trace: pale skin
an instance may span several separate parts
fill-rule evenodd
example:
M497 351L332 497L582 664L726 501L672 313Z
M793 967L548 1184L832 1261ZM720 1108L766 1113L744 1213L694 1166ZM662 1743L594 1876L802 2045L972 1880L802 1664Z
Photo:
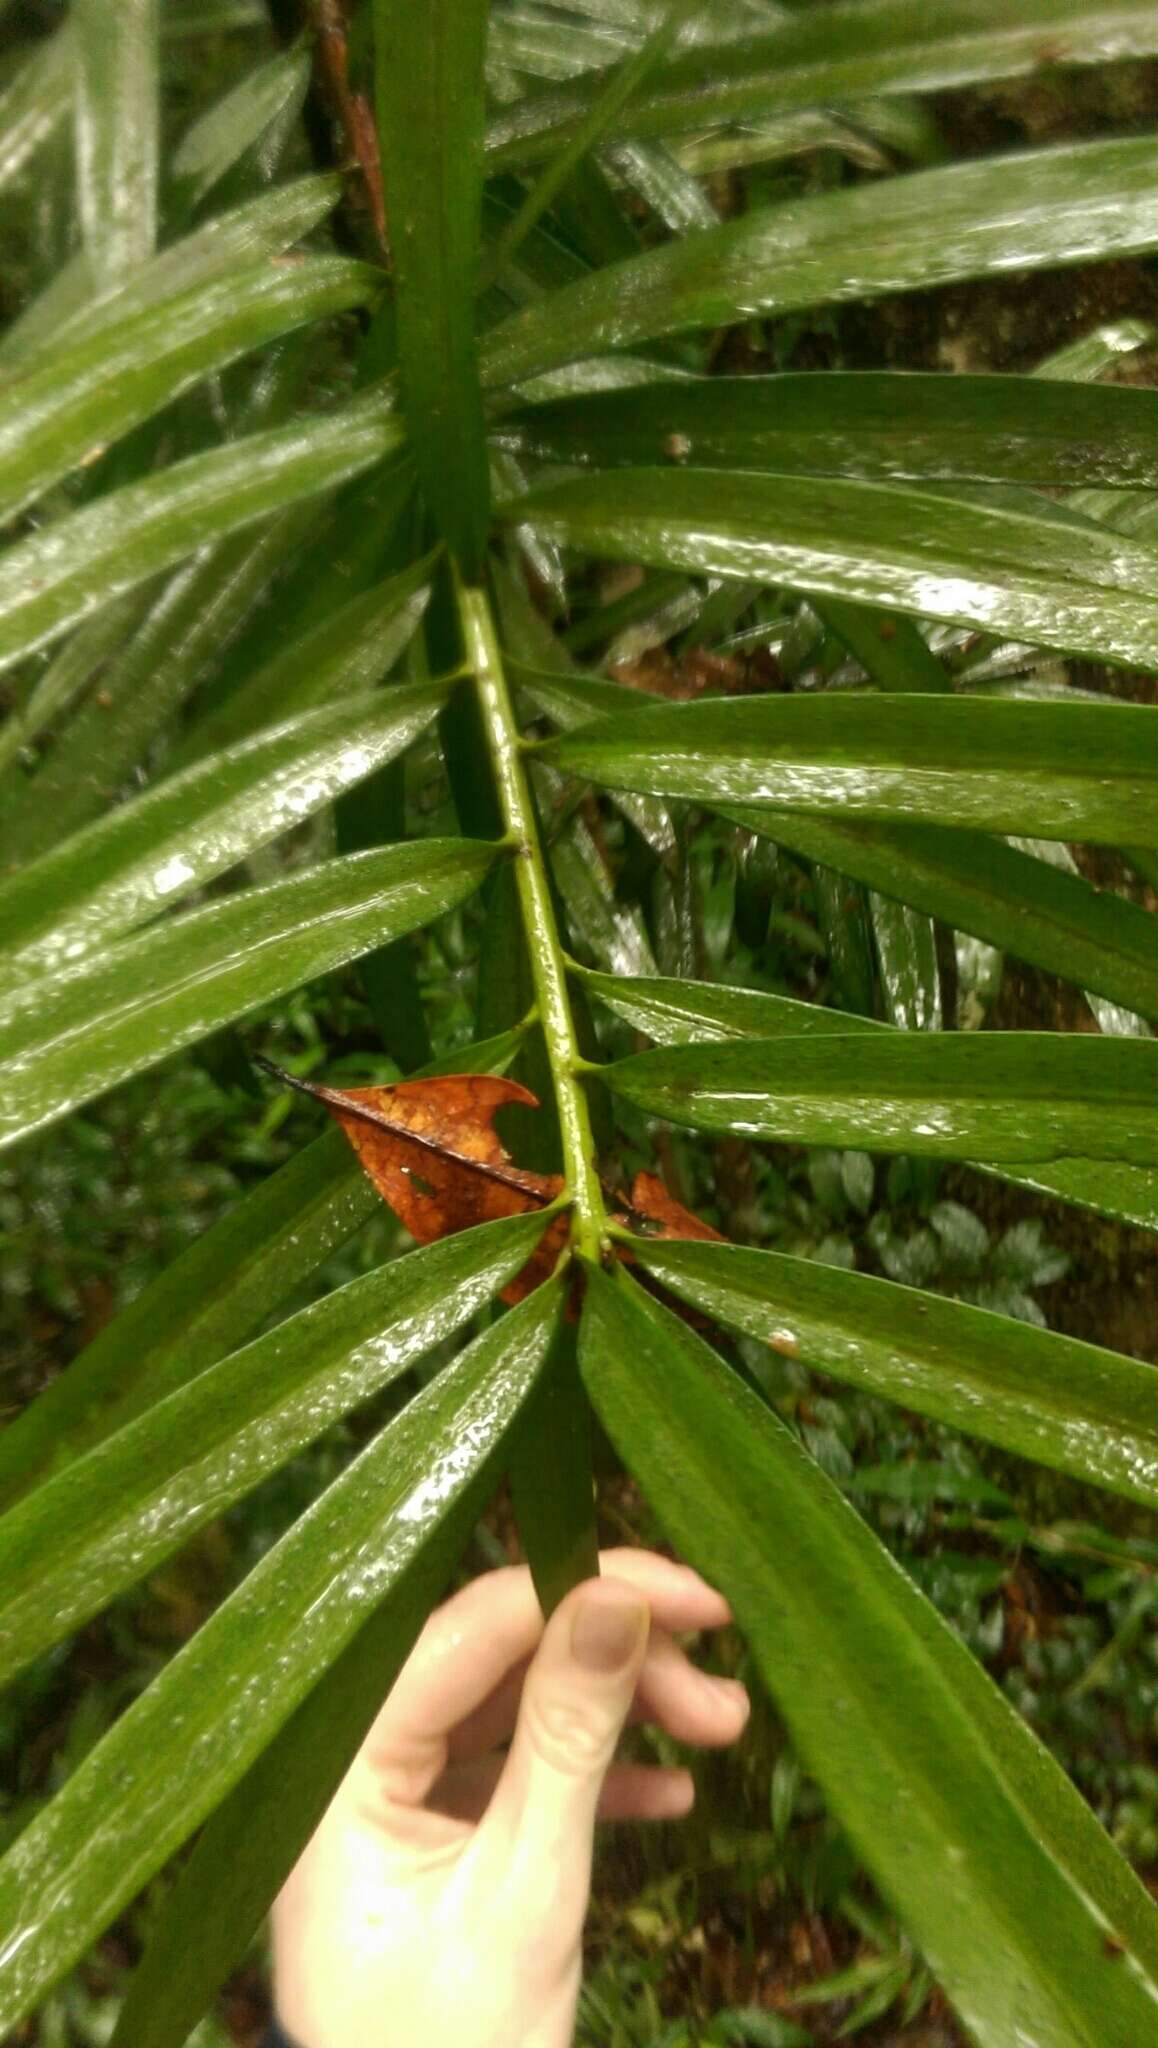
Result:
M715 1748L736 1740L748 1716L743 1686L699 1671L674 1638L719 1627L730 1619L727 1603L694 1572L652 1553L621 1548L602 1553L602 1576L572 1590L545 1626L526 1569L506 1568L473 1581L432 1615L339 1792L277 1902L274 1913L275 1994L280 2023L299 2048L438 2048L570 2048L579 1989L595 1820L670 1820L688 1813L695 1795L690 1772L613 1761L618 1736L629 1722L649 1722L685 1744Z

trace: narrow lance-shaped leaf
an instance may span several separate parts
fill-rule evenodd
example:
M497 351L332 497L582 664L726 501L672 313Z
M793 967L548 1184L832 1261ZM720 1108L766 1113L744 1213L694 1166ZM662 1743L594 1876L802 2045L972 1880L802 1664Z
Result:
M632 1252L661 1283L698 1311L842 1381L1053 1468L1151 1507L1158 1506L1158 1371L1128 1357L942 1297L779 1253L726 1245L657 1243L640 1238Z
M481 241L483 69L488 10L482 0L426 0L417 8L407 0L374 0L378 124L396 282L399 361L406 407L420 478L441 533L468 578L478 577L485 543L489 490L482 407L476 360L474 306Z
M643 469L577 477L530 493L503 506L502 517L514 522L530 520L550 538L587 553L692 573L787 584L807 592L955 623L1131 665L1152 665L1158 657L1158 553L1038 501L1011 502L850 480L665 469Z
M83 638L92 653L83 700L61 726L32 777L13 774L11 792L0 811L0 863L14 867L56 847L63 838L101 816L147 759L203 676L224 653L269 592L270 581L285 570L312 524L315 510L307 500L196 552L159 585L137 586L86 619L64 645L52 668ZM98 625L111 610L124 624L120 645L110 644Z
M39 148L59 128L72 105L74 57L73 41L67 26L32 51L0 97L0 193L14 183Z
M614 129L638 95L646 79L675 44L689 14L701 7L701 0L670 0L641 46L625 55L623 62L599 80L598 89L582 119L553 152L500 241L494 262L499 273L531 228L579 171L583 160Z
M1158 957L1153 913L998 839L922 826L878 826L840 818L818 818L775 810L727 806L723 812L738 823L812 859L821 860L948 923L1144 1015L1158 1018Z
M483 1336L381 1433L291 1529L76 1769L64 1789L18 1838L0 1865L0 2028L11 2029L225 1796L376 1609L466 1488L492 1467L507 1428L536 1378L560 1308L558 1289L543 1289ZM104 1824L115 1806L117 1826Z
M88 338L159 301L223 277L261 257L276 257L318 224L333 207L342 190L338 176L321 174L292 181L234 210L214 217L197 231L173 243L135 270L122 284L89 303L94 287L88 258L78 253L0 339L0 364L5 370L60 347L71 348L82 335Z
M677 446L680 466L845 476L880 482L944 480L1153 488L1158 467L1158 392L1140 388L1046 381L1024 376L833 371L824 373L701 378L588 393L504 412L494 432L504 445L548 459L606 468L655 464Z
M907 0L846 0L819 13L784 10L774 27L753 33L701 39L694 47L666 58L621 117L620 131L633 135L663 136L885 93L915 93L1036 73L1054 63L1088 64L1158 52L1158 15L1150 0L1020 0L1013 11L997 0L938 0L937 8L916 12ZM495 115L488 132L488 150L494 165L520 165L552 152L575 133L601 86L598 78L578 80L564 90L525 97Z
M694 1128L784 1142L972 1159L997 1165L1065 1159L1102 1159L1149 1167L1158 1166L1158 1040L1022 1032L921 1034L883 1032L839 1038L753 1041L653 1050L601 1069L605 1084L648 1112Z
M96 280L114 285L151 256L155 242L159 139L159 0L120 0L112 10L101 0L77 0L71 15L76 48L76 135L78 207L86 250Z
M1038 2048L1103 2048L1108 2039L1145 2040L1158 2006L1158 1914L1080 1796L947 1624L921 1595L776 1415L693 1333L621 1275L618 1284L597 1271L589 1276L581 1340L582 1367L601 1417L674 1543L727 1595L799 1753L890 1902L899 1911L970 2032L984 2048L1009 2048L1011 2025Z
M193 551L299 499L329 489L377 463L402 442L402 427L386 413L381 396L353 402L335 412L242 438L115 491L15 545L0 564L0 669L50 640L103 601L147 579Z
M308 48L300 45L276 52L272 58L247 70L233 89L211 105L186 131L173 151L169 167L170 198L174 211L189 214L277 119L299 107L308 87L311 67Z
M427 923L469 897L489 869L496 854L486 843L430 840L340 858L258 889L240 893L130 939L90 964L27 984L0 1003L0 1063L4 1099L0 1144L14 1141L273 998L393 937Z
M0 518L8 519L52 483L161 408L198 380L293 328L367 303L379 287L372 268L343 258L310 257L289 268L262 264L157 304L50 358L8 384L9 409L0 421Z
M111 2048L181 2048L233 1967L238 1963L317 1826L447 1581L486 1503L486 1466L454 1495L440 1524L428 1532L423 1547L393 1580L390 1593L209 1818L151 1922L147 1946L121 2008Z
M148 919L297 824L410 744L433 718L446 692L432 681L359 697L292 721L215 756L124 805L0 885L0 992L7 981L64 967L126 929Z
M0 1432L0 1507L6 1507L40 1479L85 1452L250 1339L268 1319L377 1210L381 1198L337 1128L304 1147L233 1206L117 1315L47 1388ZM455 1071L501 1072L519 1051L519 1033L510 1032L456 1051L450 1062Z
M487 337L482 354L484 381L496 388L580 358L666 334L896 291L926 289L958 279L1143 253L1158 243L1158 197L1154 189L1150 137L1063 146L958 164L753 210L741 218L608 267L520 311Z
M1054 838L1115 842L1128 816L1131 836L1141 845L1158 845L1158 720L1151 707L1117 703L1028 703L996 699L830 693L661 704L600 721L548 743L541 751L555 766L606 783L717 805L769 805L781 810L974 827Z
M864 1017L761 991L659 977L611 976L576 968L587 990L624 1019L663 1045L683 1045L741 1038L831 1036L884 1031L891 1028ZM999 1172L1001 1177L1113 1215L1148 1229L1158 1230L1158 1173L1123 1164L1083 1159L1075 1161L1037 1162L982 1170Z
M196 721L175 752L177 761L195 760L243 740L266 726L380 680L402 654L420 623L429 598L433 557L427 556L372 587L331 612L249 675L217 706Z
M1152 916L1134 904L1004 842L975 833L916 826L888 826L753 807L720 806L721 812L741 825L983 939L1141 1013L1158 1017L1158 965ZM566 727L590 718L639 708L637 695L604 678L565 673L547 675L517 668L513 671L537 704Z
M542 1220L537 1214L462 1233L355 1279L192 1380L49 1481L0 1519L0 1683L135 1583L205 1523L240 1499L336 1420L397 1379L410 1365L453 1335L521 1269L541 1234Z

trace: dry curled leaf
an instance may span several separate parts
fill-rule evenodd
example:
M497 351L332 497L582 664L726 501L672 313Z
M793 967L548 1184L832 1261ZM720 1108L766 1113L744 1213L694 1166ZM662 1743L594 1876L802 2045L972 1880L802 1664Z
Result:
M537 1174L513 1164L492 1124L498 1109L514 1102L538 1107L536 1096L515 1081L492 1076L450 1075L342 1091L297 1079L263 1059L259 1063L285 1083L321 1101L339 1123L373 1184L417 1242L428 1243L478 1224L547 1207L563 1189L562 1176ZM564 1213L552 1220L530 1261L502 1292L503 1300L514 1304L549 1276L566 1242L569 1219Z
M479 1224L548 1207L564 1189L563 1176L531 1172L512 1161L493 1126L498 1109L516 1103L538 1108L538 1098L521 1084L505 1078L480 1075L441 1076L341 1091L299 1079L260 1056L256 1063L284 1083L322 1102L340 1125L374 1186L418 1243L428 1243ZM676 1201L656 1175L639 1172L624 1207L626 1222L641 1235L719 1240L719 1234ZM531 1259L502 1292L502 1300L514 1305L550 1276L567 1242L570 1221L565 1211L552 1219Z

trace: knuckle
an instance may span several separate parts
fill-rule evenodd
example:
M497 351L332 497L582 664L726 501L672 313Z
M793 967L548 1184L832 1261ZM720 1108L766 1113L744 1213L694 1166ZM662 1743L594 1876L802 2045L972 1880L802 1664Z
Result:
M607 1716L587 1702L548 1696L528 1702L528 1731L533 1747L541 1759L559 1771L574 1775L586 1775L608 1763L614 1748L615 1730L608 1727Z

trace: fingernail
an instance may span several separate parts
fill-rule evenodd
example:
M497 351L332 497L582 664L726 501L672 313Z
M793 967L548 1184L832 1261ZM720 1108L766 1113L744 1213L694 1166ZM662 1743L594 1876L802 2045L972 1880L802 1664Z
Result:
M649 1622L648 1608L628 1591L607 1587L588 1592L578 1605L572 1622L571 1647L576 1663L590 1671L611 1673L626 1665L639 1646Z

